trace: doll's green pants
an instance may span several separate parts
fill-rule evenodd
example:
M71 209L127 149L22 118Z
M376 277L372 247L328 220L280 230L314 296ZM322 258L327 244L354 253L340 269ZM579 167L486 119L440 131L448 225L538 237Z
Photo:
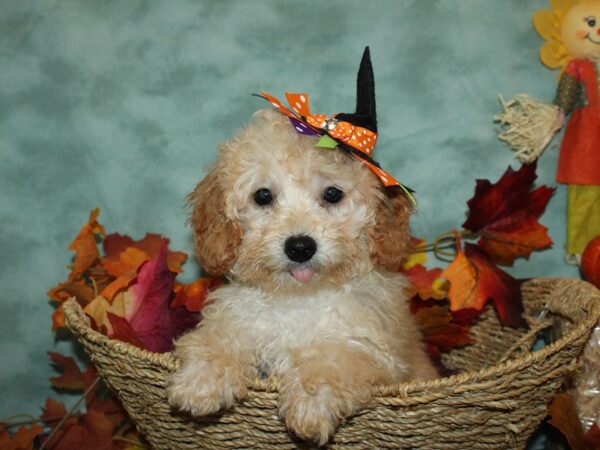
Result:
M582 254L586 246L592 239L600 234L600 186L582 185L568 185L568 218L567 241L567 254Z

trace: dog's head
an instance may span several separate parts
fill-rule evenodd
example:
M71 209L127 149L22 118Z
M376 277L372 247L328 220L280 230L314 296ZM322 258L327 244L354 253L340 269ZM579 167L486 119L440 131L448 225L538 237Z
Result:
M385 191L376 177L361 163L342 151L315 147L317 138L297 134L286 117L275 111L258 111L248 126L220 148L217 162L188 198L193 209L191 220L195 233L196 253L204 269L213 274L226 274L236 281L279 288L314 286L333 283L340 284L353 277L369 272L375 267L390 271L397 271L409 253L408 219L411 208L410 203L400 191Z

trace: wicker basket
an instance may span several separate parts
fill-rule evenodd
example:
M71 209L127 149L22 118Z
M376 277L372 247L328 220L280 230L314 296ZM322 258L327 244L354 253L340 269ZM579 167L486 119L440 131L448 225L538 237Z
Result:
M342 424L328 448L452 449L496 449L523 448L528 438L546 415L546 405L560 387L564 378L576 370L578 356L600 314L600 291L583 281L555 279L536 279L523 284L524 301L531 330L525 331L500 327L493 311L488 311L472 329L476 344L450 353L444 359L447 366L463 370L460 374L435 380L406 383L379 388L371 406ZM277 408L278 394L276 380L257 380L251 384L248 396L244 401L225 413L197 420L173 411L165 398L165 380L179 365L170 353L155 354L107 337L91 329L85 315L73 299L63 305L67 324L84 346L100 375L119 397L133 420L155 449L229 449L233 448L264 449L308 448L307 444L292 437L279 418ZM529 351L538 332L552 324L560 326L562 337L538 351Z

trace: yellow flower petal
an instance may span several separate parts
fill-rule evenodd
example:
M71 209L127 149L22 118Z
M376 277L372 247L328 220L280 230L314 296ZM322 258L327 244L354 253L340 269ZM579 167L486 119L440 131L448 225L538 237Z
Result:
M549 2L553 10L557 10L559 11L566 12L569 10L578 3L578 0L549 0Z
M533 23L535 29L541 37L547 41L552 40L553 34L556 30L556 26L553 13L547 10L538 10L534 15L532 19Z
M556 69L562 67L563 57L565 56L561 55L560 49L557 49L556 43L546 42L540 50L540 58L543 64L547 67L551 69Z

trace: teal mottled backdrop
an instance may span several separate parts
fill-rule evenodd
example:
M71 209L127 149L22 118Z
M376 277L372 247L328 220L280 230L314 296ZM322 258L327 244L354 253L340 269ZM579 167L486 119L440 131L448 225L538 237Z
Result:
M201 177L217 146L265 103L249 95L262 89L280 96L285 90L310 92L314 109L325 114L353 109L355 75L363 47L370 44L377 85L380 134L377 158L406 184L417 189L421 211L412 224L415 235L429 238L460 225L477 177L495 181L512 162L512 154L497 140L492 118L499 110L498 93L508 97L523 91L550 101L557 77L538 63L540 40L531 27L531 13L547 5L545 0L507 0L297 1L1 0L0 5L0 351L0 418L19 412L37 414L46 397L50 396L48 350L71 352L69 343L56 343L50 328L51 307L44 293L66 276L69 257L67 246L94 206L102 208L101 221L107 228L141 238L148 230L170 236L175 249L191 251L190 230L185 227L184 197ZM565 190L560 187L543 218L556 245L509 270L519 276L579 276L576 270L563 264ZM553 185L558 148L556 140L539 163L540 183ZM186 280L197 276L198 267L188 262Z

